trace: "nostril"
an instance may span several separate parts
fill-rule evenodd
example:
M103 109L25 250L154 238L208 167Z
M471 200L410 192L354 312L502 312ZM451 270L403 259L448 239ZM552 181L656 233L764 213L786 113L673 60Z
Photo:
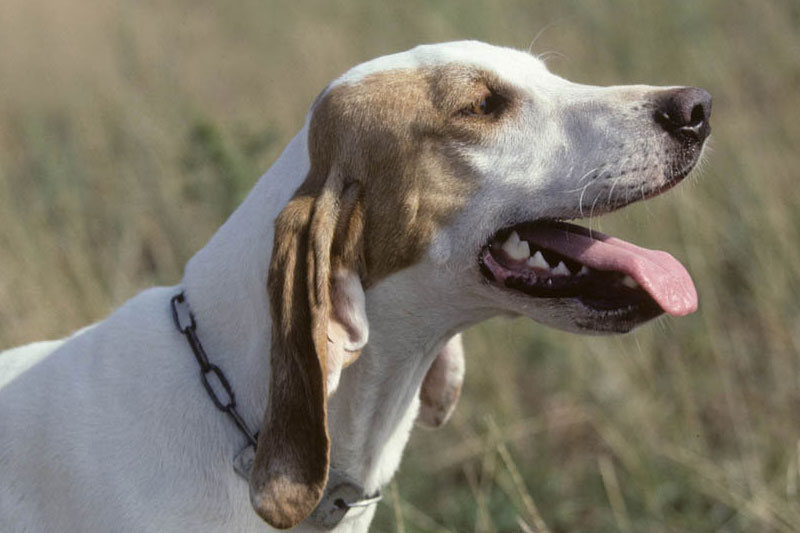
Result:
M693 106L691 113L689 126L695 126L701 124L705 119L705 111L703 105L698 103Z

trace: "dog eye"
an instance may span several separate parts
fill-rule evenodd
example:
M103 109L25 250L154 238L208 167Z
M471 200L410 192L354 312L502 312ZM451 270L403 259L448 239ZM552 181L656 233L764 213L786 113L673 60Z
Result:
M485 114L488 106L488 98L484 98L480 100L473 102L471 108L469 109L469 113L475 115L481 115Z
M480 116L493 114L501 108L504 101L502 97L494 93L490 93L474 101L467 107L462 110L462 115L473 116Z

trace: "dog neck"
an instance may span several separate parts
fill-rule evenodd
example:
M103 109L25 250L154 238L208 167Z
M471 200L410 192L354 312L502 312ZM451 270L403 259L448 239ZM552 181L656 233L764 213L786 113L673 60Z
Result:
M485 316L460 316L452 311L459 307L457 291L442 299L442 283L437 284L434 267L424 262L392 275L366 292L370 340L357 361L342 372L340 384L329 400L328 420L332 464L362 484L369 494L390 480L398 465L417 412L419 387L433 359L449 337L467 325L482 320ZM307 125L290 143L276 162L258 182L243 203L205 246L187 264L183 281L186 297L198 321L198 334L212 362L221 367L234 387L241 413L252 427L258 427L267 406L270 375L270 315L266 287L266 279L273 244L274 220L308 174ZM240 440L235 429L231 427L232 439ZM209 402L209 416L214 416L212 407Z
M338 389L328 402L329 430L332 440L331 461L361 481L369 493L390 481L400 462L401 456L418 412L420 386L431 364L446 342L456 333L488 316L484 311L466 315L453 312L462 296L454 292L443 297L442 287L430 265L423 262L396 273L367 291L367 308L370 324L370 339L359 359L343 371Z
M309 168L306 144L306 126L292 140L272 167L261 177L243 202L213 236L207 244L192 257L186 266L182 283L189 304L197 320L198 335L211 361L225 372L235 391L240 412L251 427L258 428L267 402L269 379L270 314L266 286L267 274L274 237L273 221L301 183Z

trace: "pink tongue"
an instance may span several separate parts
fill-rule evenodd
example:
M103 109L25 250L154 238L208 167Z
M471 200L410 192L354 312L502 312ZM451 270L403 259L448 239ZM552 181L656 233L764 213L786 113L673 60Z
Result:
M694 312L697 308L697 292L687 271L676 259L666 252L641 248L625 241L608 236L598 232L590 232L582 227L566 224L529 226L523 231L524 239L554 251L597 270L621 272L630 276L670 315L681 316Z

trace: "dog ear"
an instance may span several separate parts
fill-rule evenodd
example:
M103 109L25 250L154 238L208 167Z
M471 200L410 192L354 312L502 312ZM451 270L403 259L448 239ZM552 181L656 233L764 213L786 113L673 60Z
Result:
M251 502L257 513L272 526L279 528L293 527L309 516L321 498L327 481L330 447L327 426L327 398L335 389L342 368L356 359L368 337L364 295L359 273L364 260L361 250L363 218L359 185L346 186L336 170L321 173L312 168L308 178L276 219L274 244L267 285L272 315L271 380L268 406L260 433L250 483Z
M420 389L420 409L417 420L417 424L429 428L437 428L446 423L454 410L460 395L464 377L465 367L463 346L461 334L457 334L449 340L431 364Z

